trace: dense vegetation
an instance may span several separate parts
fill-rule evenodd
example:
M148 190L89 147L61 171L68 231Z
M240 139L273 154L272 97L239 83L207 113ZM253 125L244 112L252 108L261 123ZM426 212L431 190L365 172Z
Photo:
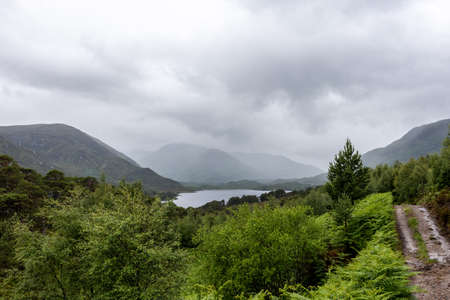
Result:
M227 205L222 201L213 201L202 207L185 209L146 194L139 184L121 184L114 186L94 178L70 178L58 171L51 171L44 176L20 166L7 156L0 156L0 298L11 299L334 299L392 299L407 298L412 290L407 284L410 275L398 251L392 204L404 202L425 202L439 215L441 223L448 226L450 151L450 138L446 138L441 155L432 155L393 166L382 165L372 170L364 168L359 155L349 141L330 165L329 183L325 186L298 192L273 191L259 199L252 197L235 198Z
M450 133L443 143L443 147L440 154L434 154L421 157L418 159L411 159L405 163L396 162L393 166L383 165L378 166L370 172L371 179L369 186L369 192L379 192L392 191L395 203L410 203L414 204L418 203L426 205L436 217L442 229L448 234L450 233Z
M52 188L51 197L39 198L40 203L34 202L31 208L27 200L11 207L22 212L2 219L2 230L0 238L1 276L0 294L3 298L22 299L150 299L172 296L177 293L181 281L179 274L183 269L185 254L179 245L179 235L174 224L170 222L171 207L145 195L140 185L128 185L124 184L114 187L102 181L96 187L94 191L87 187L83 178L68 179L53 171L42 178L42 184ZM17 186L17 195L25 195L19 199L32 200L27 195L19 193L21 187ZM17 164L13 163L1 169L16 168Z

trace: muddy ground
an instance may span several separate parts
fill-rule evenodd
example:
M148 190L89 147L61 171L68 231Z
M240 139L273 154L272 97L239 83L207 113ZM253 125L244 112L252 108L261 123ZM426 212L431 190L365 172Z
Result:
M417 251L417 246L407 223L407 218L403 206L395 206L395 211L397 222L397 227L402 244L403 253L407 263L412 270L420 273L411 279L411 283L423 290L414 295L417 299L450 300L450 249L448 241L441 235L436 224L425 208L417 205L407 205L411 210L412 216L417 218L418 222L418 229L427 247L428 253L432 262L423 261L418 258Z

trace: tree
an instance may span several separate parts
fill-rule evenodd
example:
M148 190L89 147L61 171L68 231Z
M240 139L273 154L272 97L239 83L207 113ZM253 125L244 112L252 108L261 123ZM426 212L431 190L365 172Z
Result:
M316 215L320 215L325 213L331 209L332 203L330 196L327 193L320 190L312 190L302 201L301 203L311 207L313 210L313 214Z
M345 193L350 198L353 206L355 200L363 197L366 193L369 180L369 168L363 166L361 156L358 151L356 151L350 140L348 138L343 150L342 150L335 156L334 161L329 164L328 176L327 191L335 202Z
M333 213L336 223L340 225L344 225L345 230L347 230L348 223L351 218L353 207L351 200L346 194L342 194L335 203Z
M300 284L304 286L315 285L324 277L326 268L324 259L330 237L333 232L328 226L331 222L328 215L317 218L309 214L310 208L303 206L270 208L269 206L251 209L248 205L242 205L227 221L222 224L200 230L197 236L198 247L195 251L199 264L190 278L196 283L211 285L222 292L225 299L235 299L234 296L242 293L246 295L265 290L277 295L285 285Z
M105 199L109 198L113 200L110 207L100 198L101 189L96 190L99 202L85 207L82 194L66 198L64 202L50 199L47 205L42 208L40 213L45 216L49 225L44 234L32 229L32 224L17 222L14 228L14 238L16 245L14 250L15 260L20 267L9 272L8 282L12 282L11 286L6 286L6 291L15 294L17 299L178 299L177 295L181 281L180 275L183 270L185 262L185 252L179 248L179 236L172 221L169 217L170 207L156 199L150 200L137 186L121 184L118 188L105 188ZM3 254L12 247L8 243L11 238L0 236L0 263L9 263ZM0 299L2 295L2 278L0 278ZM5 226L0 222L0 229L4 230Z
M375 169L370 169L370 182L368 186L369 192L374 193L380 193L392 191L394 187L394 168L386 164L381 165L377 165Z
M441 150L441 156L442 164L438 180L439 187L442 188L450 186L450 124L448 134L446 138L443 142L443 147Z

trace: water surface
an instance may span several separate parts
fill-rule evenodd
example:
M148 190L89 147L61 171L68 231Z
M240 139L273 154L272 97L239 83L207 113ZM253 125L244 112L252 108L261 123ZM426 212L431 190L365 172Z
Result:
M263 193L269 192L267 191L256 190L238 189L233 189L231 190L203 190L190 193L180 193L174 202L178 206L185 207L183 208L192 207L199 207L211 201L216 200L225 200L226 203L229 198L237 196L240 197L244 195L254 195L259 196Z

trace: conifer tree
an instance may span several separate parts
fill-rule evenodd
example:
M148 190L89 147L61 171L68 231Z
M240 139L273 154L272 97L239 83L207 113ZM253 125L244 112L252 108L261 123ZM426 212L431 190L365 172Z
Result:
M357 152L349 139L348 138L343 150L342 150L335 156L334 161L329 163L328 178L329 181L326 186L327 191L333 200L336 201L345 194L350 198L353 206L355 200L363 197L366 193L369 180L369 168L363 166L361 156L358 151Z

